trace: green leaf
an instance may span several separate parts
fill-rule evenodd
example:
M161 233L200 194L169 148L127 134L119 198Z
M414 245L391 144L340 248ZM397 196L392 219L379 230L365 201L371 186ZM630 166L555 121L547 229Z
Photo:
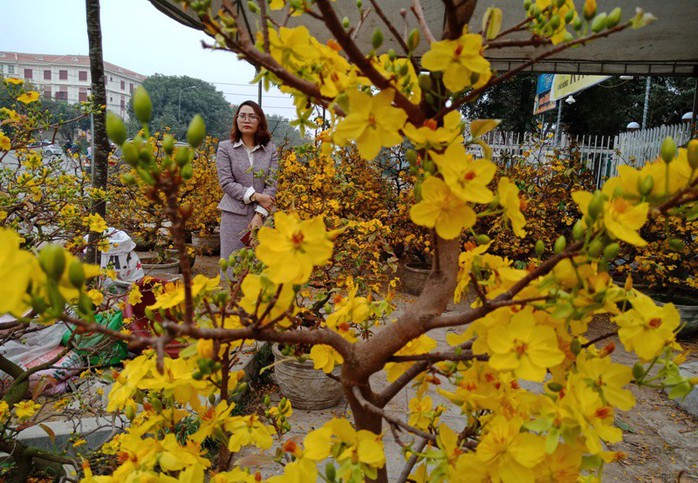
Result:
M615 421L615 425L622 430L622 431L631 433L635 433L634 429L628 424L622 420L616 417Z

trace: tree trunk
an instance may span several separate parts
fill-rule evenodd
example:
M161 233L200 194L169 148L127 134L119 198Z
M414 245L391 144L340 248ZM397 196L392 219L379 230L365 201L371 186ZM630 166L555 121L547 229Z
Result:
M94 129L92 133L94 144L94 151L92 155L92 182L94 188L106 190L107 184L109 144L106 129L106 107L107 103L104 76L104 70L99 0L86 0L86 12L91 78L91 92L95 104L104 107L94 114ZM104 218L106 214L106 204L103 200L95 199L91 207L91 213L100 215ZM88 250L87 260L92 263L97 263L97 251L92 243ZM97 233L90 233L90 242L96 238Z

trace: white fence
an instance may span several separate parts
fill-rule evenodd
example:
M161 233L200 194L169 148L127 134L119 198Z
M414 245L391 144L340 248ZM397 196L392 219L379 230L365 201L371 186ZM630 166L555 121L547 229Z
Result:
M524 158L533 163L542 163L558 149L560 156L569 156L571 149L578 149L582 160L586 160L587 167L593 171L597 187L601 186L606 178L617 175L617 166L624 164L639 166L658 155L661 142L667 136L672 136L678 145L687 143L690 136L690 124L678 124L631 132L623 133L616 136L602 136L592 135L576 136L562 135L560 141L556 143L552 133L545 134L519 133L500 131L492 131L485 136L485 140L492 149L494 158L504 162L511 158ZM479 146L475 146L473 150L480 150Z

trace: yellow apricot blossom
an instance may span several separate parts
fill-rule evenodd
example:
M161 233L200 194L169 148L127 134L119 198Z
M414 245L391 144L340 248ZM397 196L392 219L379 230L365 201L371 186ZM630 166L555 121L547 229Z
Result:
M454 92L460 91L465 88L471 86L476 89L486 84L491 76L490 63L481 55L482 45L482 36L477 34L469 34L465 25L461 36L457 39L432 42L430 50L426 52L422 58L422 67L434 72L439 71L444 71L443 80L446 88Z
M463 229L473 226L476 221L476 215L472 208L455 195L448 187L444 181L437 177L432 176L426 179L422 186L422 201L411 207L410 214L412 221L418 225L435 228L438 235L445 239L453 239L460 235Z
M603 357L583 356L581 355L577 357L576 365L578 372L577 377L583 382L597 390L605 401L614 406L624 411L630 410L635 404L635 398L631 392L624 388L633 378L631 368L623 364L613 363L609 357Z
M649 209L649 203L641 203L634 206L627 200L623 198L617 197L604 203L603 221L607 231L613 238L618 239L637 246L644 246L648 243L637 233L647 220Z
M660 307L648 296L636 291L634 297L630 299L633 308L616 316L612 319L620 328L618 334L626 349L635 352L642 359L649 360L660 354L665 347L673 344L675 340L675 331L679 326L681 320L679 312L673 304L669 303Z
M459 143L452 143L442 155L432 151L430 155L444 177L444 180L453 193L463 201L479 203L488 203L493 200L493 195L487 186L496 173L496 165L487 159L475 159L465 151L465 147Z
M313 346L308 357L313 361L315 369L320 369L324 372L329 374L334 370L335 365L342 364L344 360L342 356L335 349L328 345L322 344L318 344Z
M261 449L267 449L271 447L273 443L273 435L276 433L272 427L264 425L258 418L256 414L246 416L237 416L229 418L225 421L225 426L226 430L232 433L228 443L228 447L230 451L237 452L244 446L250 445L255 446Z
M0 150L9 151L11 148L11 142L10 138L5 135L1 130L0 132Z
M484 433L476 451L476 456L486 465L497 481L533 481L535 476L534 469L545 457L545 443L543 437L521 431L523 421L519 416L508 420L502 416L496 416L484 427Z
M0 313L10 313L18 317L22 315L29 307L29 301L24 297L30 284L38 283L43 274L39 266L38 261L31 253L20 249L21 238L16 232L6 229L0 229L0 276L4 280L12 280L12 283L0 283Z
M517 186L510 181L508 177L502 177L498 183L498 188L499 204L504 210L504 216L511 222L513 230L516 236L523 237L527 234L524 228L526 221L521 211L523 203L519 196L519 190Z
M288 312L292 314L297 310L294 303L295 299L295 292L290 284L285 284L277 295L278 286L271 281L266 275L259 275L249 274L243 281L241 287L243 295L240 305L248 314L259 316L267 312L267 317L260 321L263 325L278 318ZM291 323L287 316L276 322L280 327L289 327ZM274 304L270 309L269 306L273 301Z
M498 326L491 329L487 335L487 342L492 352L489 363L494 368L498 370L513 370L517 377L538 382L543 381L547 368L555 366L564 360L564 354L558 347L557 338L553 328L536 324L532 308L528 307L512 315L510 323L506 326Z
M426 396L422 398L414 397L408 402L409 415L408 424L414 427L426 430L430 424L438 425L438 418L437 414L433 409L433 402L431 396Z
M38 100L40 96L38 92L34 91L28 91L23 93L17 97L17 101L21 102L25 104L29 104Z
M320 215L308 220L302 220L294 213L279 212L275 216L275 228L264 226L259 231L259 244L255 251L258 258L268 266L267 274L272 281L279 284L283 283L302 284L308 280L314 266L320 266L327 262L332 255L333 247L332 242L327 239L324 221Z
M432 119L426 120L421 127L417 127L408 122L403 129L405 136L414 144L416 149L428 148L431 149L437 149L454 144L459 144L458 141L462 139L462 134L463 126L461 112L456 110L448 113L443 119L443 127L438 127L436 122Z
M348 92L351 109L346 117L337 124L334 134L334 141L341 146L345 146L351 140L356 142L360 155L366 159L374 159L382 147L391 147L400 143L403 139L399 132L404 125L408 115L401 109L392 106L395 92L391 89L372 96L361 91L353 90Z
M21 421L25 421L31 417L41 408L41 404L37 403L32 400L27 400L14 404L14 410L15 414Z
M83 220L86 226L89 226L90 231L101 233L105 232L108 228L108 226L104 219L98 213L94 213L87 216Z

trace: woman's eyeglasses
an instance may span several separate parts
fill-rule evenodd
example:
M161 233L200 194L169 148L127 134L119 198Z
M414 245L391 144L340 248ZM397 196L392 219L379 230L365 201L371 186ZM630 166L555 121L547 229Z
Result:
M241 120L244 121L248 120L254 122L259 120L259 118L257 115L253 114L248 115L246 114L240 114L236 117Z

